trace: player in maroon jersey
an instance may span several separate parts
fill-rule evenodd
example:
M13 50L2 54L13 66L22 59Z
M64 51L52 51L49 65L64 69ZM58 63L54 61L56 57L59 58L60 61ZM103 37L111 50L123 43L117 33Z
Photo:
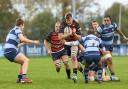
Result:
M58 36L60 29L60 22L56 22L55 25L55 29L51 32L50 32L46 38L45 37L44 44L45 46L48 51L49 54L51 54L53 61L55 65L57 73L58 72L60 72L61 64L61 59L63 61L67 75L67 78L70 79L70 68L68 62L68 56L66 50L64 49L64 45L62 41L63 40L60 40Z

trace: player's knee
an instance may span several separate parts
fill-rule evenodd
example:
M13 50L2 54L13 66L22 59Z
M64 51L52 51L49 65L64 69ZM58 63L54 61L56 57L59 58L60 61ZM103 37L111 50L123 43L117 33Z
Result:
M61 67L61 63L59 62L57 63L55 63L55 65L56 69L60 69Z
M68 65L68 61L65 61L63 62L66 67Z
M107 62L107 65L112 65L112 58L109 58Z
M72 59L73 61L77 61L77 55L72 55Z
M29 59L27 58L25 59L24 60L25 63L29 63Z

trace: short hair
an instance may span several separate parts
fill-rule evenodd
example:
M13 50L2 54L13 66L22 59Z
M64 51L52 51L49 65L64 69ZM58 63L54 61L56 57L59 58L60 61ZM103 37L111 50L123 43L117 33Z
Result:
M109 18L111 21L111 16L109 15L105 15L104 18Z
M72 19L72 14L69 12L65 14L65 19L69 19L71 17Z
M93 20L92 23L97 22L96 20Z
M24 24L24 21L20 18L19 17L16 21L16 26L19 26Z
M88 35L91 34L95 34L95 31L93 29L89 29L88 31Z

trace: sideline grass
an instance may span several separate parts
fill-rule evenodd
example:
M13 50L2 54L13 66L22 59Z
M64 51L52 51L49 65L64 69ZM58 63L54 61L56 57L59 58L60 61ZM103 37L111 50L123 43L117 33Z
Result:
M54 66L50 57L30 57L30 64L29 68L28 75L32 80L33 78L33 83L31 84L17 84L15 83L17 78L17 73L19 66L19 65L12 63L11 63L7 60L4 58L0 58L0 89L128 89L128 57L113 57L115 70L119 78L120 76L121 81L119 82L106 82L102 84L99 84L96 82L89 84L84 84L82 76L83 75L78 72L78 79L77 84L74 84L72 80L68 80L66 77L66 76L63 66L60 73L58 75L56 72Z

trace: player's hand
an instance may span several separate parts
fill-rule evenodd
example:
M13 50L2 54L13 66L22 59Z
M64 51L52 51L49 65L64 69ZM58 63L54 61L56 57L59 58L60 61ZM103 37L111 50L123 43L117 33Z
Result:
M33 43L37 45L41 42L38 40L34 40Z
M48 53L49 54L51 55L52 52L49 48Z
M76 28L73 28L72 33L76 33Z

